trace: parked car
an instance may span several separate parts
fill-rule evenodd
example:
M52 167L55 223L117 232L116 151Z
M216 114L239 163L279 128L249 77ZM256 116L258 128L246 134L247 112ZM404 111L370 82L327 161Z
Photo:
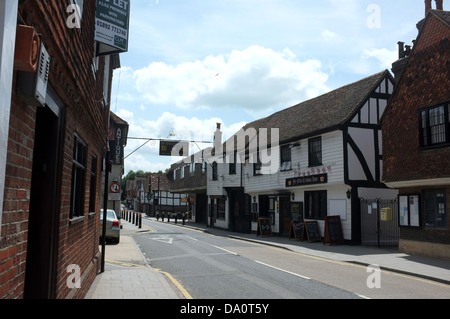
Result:
M110 240L118 244L120 241L120 224L119 219L116 215L115 211L111 209L107 209L106 222L106 236L105 236L107 241ZM100 241L102 240L103 224L103 208L100 212Z

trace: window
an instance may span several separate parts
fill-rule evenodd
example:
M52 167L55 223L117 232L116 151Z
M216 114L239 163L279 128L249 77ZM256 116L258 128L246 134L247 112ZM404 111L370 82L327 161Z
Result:
M447 104L420 111L421 145L422 147L426 147L449 143L450 143L450 118L449 105Z
M321 137L317 137L319 138L310 139L308 145L309 143L309 167L319 166L322 165L322 142Z
M312 192L305 192L305 219L324 219L327 215L327 191L314 191Z
M285 171L290 170L292 169L291 160L291 147L290 145L286 145L281 147L281 171Z
M225 220L225 199L219 198L221 199L217 199L217 219L221 220Z
M70 218L80 217L84 215L84 203L86 167L87 147L85 143L76 135L74 139L73 164L72 174L71 193Z
M212 165L212 179L213 181L217 181L218 179L218 166L217 162L214 162Z
M185 175L185 166L182 166L180 170L180 179L184 179Z
M433 191L426 191L424 196L425 198L425 205L424 203L425 210L426 226L436 228L444 228L447 226L446 203L446 199L445 190L437 190Z
M235 175L237 174L236 167L237 169L236 165L237 157L237 152L234 152L233 159L233 160L229 165L229 174L231 175Z
M202 160L202 174L205 174L207 170L207 162L204 160Z
M420 195L399 195L399 225L401 226L416 227L420 227Z
M257 176L262 175L262 164L258 156L258 158L257 162L253 164L253 170L254 176Z
M94 155L92 155L91 161L91 165L90 186L90 190L89 197L90 195L89 202L89 212L91 213L95 213L96 202L97 194L97 157Z

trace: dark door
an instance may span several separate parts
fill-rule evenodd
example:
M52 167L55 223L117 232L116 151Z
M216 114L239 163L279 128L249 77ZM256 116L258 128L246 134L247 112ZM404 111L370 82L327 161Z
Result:
M287 196L280 196L279 201L280 199L280 207L279 205L280 213L280 234L283 236L288 236L289 234L289 229L291 220L291 216L290 203L291 205L290 198Z
M47 107L38 107L36 117L35 140L33 159L33 166L30 199L30 206L27 255L24 298L55 299L56 289L56 267L57 257L59 197L59 188L58 184L59 176L60 133L62 130L60 118Z
M242 233L251 233L251 223L250 204L251 200L250 196L245 195L242 189L237 190L228 190L229 198L230 226L230 230Z

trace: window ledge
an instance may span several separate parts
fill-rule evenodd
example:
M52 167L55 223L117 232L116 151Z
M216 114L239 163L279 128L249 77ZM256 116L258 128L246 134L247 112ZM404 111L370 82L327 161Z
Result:
M86 216L78 216L80 217L75 217L71 219L69 219L69 225L72 225L80 223L84 221L85 217Z

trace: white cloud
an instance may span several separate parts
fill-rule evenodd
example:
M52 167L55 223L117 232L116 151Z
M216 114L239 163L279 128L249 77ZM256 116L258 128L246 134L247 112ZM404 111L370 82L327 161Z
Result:
M327 29L325 30L323 30L321 34L322 38L327 42L330 42L338 38L338 35L335 33Z
M392 63L396 61L398 58L398 53L396 49L392 50L390 50L386 48L379 49L371 48L373 49L368 49L364 50L363 57L363 59L367 59L374 58L378 60L380 65L380 67L389 69L392 67Z
M280 105L287 106L316 96L329 90L325 84L329 77L321 70L322 66L320 61L314 59L300 62L289 49L278 52L259 46L252 46L244 50L233 50L231 53L207 57L201 61L187 62L176 65L171 65L161 62L152 63L147 67L134 72L134 78L138 92L150 103L158 105L174 105L181 109L194 109L237 108L251 111L269 109Z

